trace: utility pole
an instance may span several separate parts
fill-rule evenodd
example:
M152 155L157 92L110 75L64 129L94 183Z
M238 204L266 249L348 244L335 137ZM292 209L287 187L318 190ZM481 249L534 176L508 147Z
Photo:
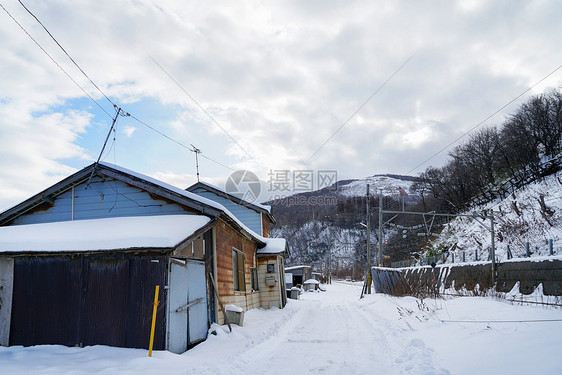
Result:
M383 189L379 190L379 256L378 254L379 262L379 266L382 267L383 265L382 244L383 246L383 194Z
M369 189L370 191L370 186L371 185L367 184L366 189L366 218L367 240L367 261L369 269L371 268L371 263L370 244L370 194Z
M494 217L493 210L490 210L489 213L490 222L491 242L491 250L492 272L492 285L495 285L496 274L495 253L495 236L494 221Z
M104 151L111 133L113 130L117 120L118 116L122 113L122 109L119 107L114 106L116 110L116 114L114 118L113 119L112 124L106 138L100 153L90 175L90 176L86 184L86 190L90 185L90 184L92 177L93 177L102 155ZM127 112L124 116L130 116Z
M370 186L368 183L366 186L366 220L367 238L366 242L367 250L367 262L368 266L367 283L367 287L366 294L371 294L371 287L372 281L371 268L372 266L370 248L370 204Z
M327 249L328 252L326 260L326 270L327 284L331 284L331 252L330 245L327 243L321 243L325 249Z

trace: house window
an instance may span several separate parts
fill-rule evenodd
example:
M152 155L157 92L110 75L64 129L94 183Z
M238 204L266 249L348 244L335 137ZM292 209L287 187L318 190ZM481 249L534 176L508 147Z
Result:
M251 282L252 290L255 291L259 290L258 277L258 272L257 268L250 268L251 274Z
M233 266L234 288L235 291L246 291L245 281L244 264L245 264L244 259L244 254L238 250L233 248L232 254L233 258Z
M267 264L267 273L274 273L275 271L275 264Z

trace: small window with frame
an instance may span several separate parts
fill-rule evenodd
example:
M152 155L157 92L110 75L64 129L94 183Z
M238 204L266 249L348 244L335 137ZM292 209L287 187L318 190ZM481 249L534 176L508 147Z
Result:
M233 260L233 271L234 291L246 291L245 278L245 274L244 269L245 267L244 254L240 251L234 248L233 248L232 252Z
M250 268L251 276L251 282L252 290L254 291L258 291L259 289L258 275L258 271L257 268Z
M275 264L267 264L267 273L274 273L275 271Z

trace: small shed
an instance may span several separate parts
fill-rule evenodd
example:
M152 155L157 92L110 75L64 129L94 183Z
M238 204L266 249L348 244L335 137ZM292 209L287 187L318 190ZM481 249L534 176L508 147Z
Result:
M188 347L206 338L209 323L214 320L213 299L206 287L205 257L212 254L212 228L217 222L203 215L161 215L157 216L125 217L45 223L0 227L0 288L3 293L0 312L0 345L25 345L58 344L70 346L105 345L148 349L154 297L156 284L160 286L154 345L157 350L167 349L176 353L184 352Z
M285 267L285 273L289 273L292 274L292 284L287 283L287 288L289 288L300 285L302 286L304 281L312 278L312 270L311 266L301 265L296 266Z

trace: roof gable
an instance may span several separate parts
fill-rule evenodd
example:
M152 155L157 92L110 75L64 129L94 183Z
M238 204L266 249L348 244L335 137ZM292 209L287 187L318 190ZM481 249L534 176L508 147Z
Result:
M0 225L8 225L16 218L28 212L41 205L52 204L55 198L73 187L84 183L89 180L94 170L94 176L110 177L123 182L147 192L169 200L184 206L202 214L212 217L218 217L221 212L221 207L214 202L151 178L128 170L120 167L104 163L90 165L19 204L7 210L0 214Z
M200 189L205 191L210 192L218 196L226 199L238 205L248 208L257 212L265 215L269 219L272 224L276 222L271 212L271 207L263 205L256 203L249 202L236 196L229 193L217 187L207 183L203 182L198 182L185 190L195 193Z

